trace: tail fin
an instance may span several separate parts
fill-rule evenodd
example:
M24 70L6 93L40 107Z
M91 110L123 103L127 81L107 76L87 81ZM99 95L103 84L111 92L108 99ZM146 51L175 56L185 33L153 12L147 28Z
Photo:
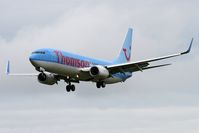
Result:
M114 62L115 63L125 63L130 61L131 57L131 51L132 39L132 35L133 29L131 28L129 28L127 33L126 36L125 40L123 44L123 46L118 57Z

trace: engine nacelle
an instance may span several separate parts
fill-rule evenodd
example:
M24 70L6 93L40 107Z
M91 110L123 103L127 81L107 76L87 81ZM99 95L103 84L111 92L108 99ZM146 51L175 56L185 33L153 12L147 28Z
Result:
M108 76L109 78L109 71L104 67L100 65L95 66L91 67L89 72L91 76L95 78L95 79L102 80L107 78Z
M38 81L43 84L49 85L53 85L53 84L57 83L57 78L56 80L53 74L40 73L38 76Z

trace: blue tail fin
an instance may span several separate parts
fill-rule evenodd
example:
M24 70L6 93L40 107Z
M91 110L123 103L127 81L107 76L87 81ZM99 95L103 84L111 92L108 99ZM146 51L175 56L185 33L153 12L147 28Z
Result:
M115 63L125 63L130 61L131 57L131 52L132 38L132 33L133 31L131 27L130 29L129 27L128 32L126 35L125 42L124 40L123 46L118 57L114 62Z

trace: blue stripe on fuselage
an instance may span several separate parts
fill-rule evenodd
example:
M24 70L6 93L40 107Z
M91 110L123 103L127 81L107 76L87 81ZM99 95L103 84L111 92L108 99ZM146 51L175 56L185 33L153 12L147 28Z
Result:
M39 60L51 62L62 64L68 63L66 62L65 62L64 58L66 58L70 60L70 59L74 59L71 61L77 60L87 62L89 62L90 65L88 66L97 65L101 65L105 66L107 65L111 65L112 63L107 61L103 61L95 59L82 56L66 52L58 50L52 49L40 49L35 51L42 51L46 53L44 54L34 54L34 51L33 53L30 57L31 60ZM73 66L70 64L69 62L69 66ZM66 61L68 61L67 59Z

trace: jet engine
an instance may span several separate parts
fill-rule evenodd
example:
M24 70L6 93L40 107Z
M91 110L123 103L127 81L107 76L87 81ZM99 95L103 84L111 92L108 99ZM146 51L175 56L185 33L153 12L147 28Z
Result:
M53 84L57 83L57 79L55 78L53 74L41 73L38 75L38 81L43 84L49 85L53 85Z
M102 80L107 78L108 76L109 78L109 72L105 67L99 65L91 67L89 72L91 76L95 78L95 79Z

